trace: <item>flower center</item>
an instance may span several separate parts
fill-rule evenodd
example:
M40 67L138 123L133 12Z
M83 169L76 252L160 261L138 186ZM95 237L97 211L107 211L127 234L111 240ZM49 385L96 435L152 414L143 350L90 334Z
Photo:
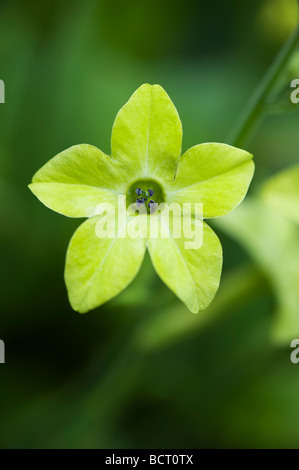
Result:
M154 211L157 204L163 203L165 199L163 191L160 185L156 181L152 180L138 180L131 185L127 193L127 207L131 204L136 204L136 207L145 206L149 214Z

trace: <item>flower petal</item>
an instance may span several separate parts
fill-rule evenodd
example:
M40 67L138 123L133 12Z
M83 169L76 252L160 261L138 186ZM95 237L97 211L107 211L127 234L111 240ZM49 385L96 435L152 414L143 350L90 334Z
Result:
M163 88L158 85L145 84L138 88L129 100L118 113L113 126L111 143L112 151L112 156L125 166L131 168L138 178L154 177L169 182L173 181L175 169L181 152L182 132L182 126L176 108Z
M133 239L128 237L124 238L99 238L96 234L96 225L102 216L96 216L86 221L77 229L70 242L67 253L65 272L65 279L70 302L74 310L84 313L101 305L115 296L127 287L136 275L139 269L143 259L145 251L145 240L141 238Z
M220 242L216 235L206 223L198 219L195 224L200 224L203 231L202 247L195 249L187 249L185 246L186 238L171 238L148 239L147 243L150 255L156 272L169 288L184 302L191 312L195 313L206 308L214 298L219 285L222 266L222 250Z
M103 202L107 202L116 206L118 194L109 190L77 184L49 183L35 183L28 185L33 194L47 207L59 213L69 217L93 217L96 213L96 207Z
M167 201L169 203L175 202L182 203L187 202L194 203L196 202L203 203L203 216L206 218L218 217L226 214L236 207L244 198L253 175L254 169L254 165L252 161L252 155L245 151L225 144L213 143L204 143L191 148L180 159L174 183L168 188Z
M67 216L74 217L88 217L94 215L96 206L102 202L116 203L117 197L117 193L126 192L128 174L124 171L120 172L116 163L109 157L95 147L84 144L74 146L57 155L47 163L34 175L32 183L29 187L38 198L42 202L49 208Z

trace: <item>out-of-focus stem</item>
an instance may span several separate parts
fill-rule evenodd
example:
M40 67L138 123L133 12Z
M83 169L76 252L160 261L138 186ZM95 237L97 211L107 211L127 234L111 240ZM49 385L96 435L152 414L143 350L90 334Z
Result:
M298 43L299 39L299 25L298 25L285 43L251 97L241 116L238 119L227 140L230 144L241 148L250 133L266 109L266 101L273 86L290 58Z

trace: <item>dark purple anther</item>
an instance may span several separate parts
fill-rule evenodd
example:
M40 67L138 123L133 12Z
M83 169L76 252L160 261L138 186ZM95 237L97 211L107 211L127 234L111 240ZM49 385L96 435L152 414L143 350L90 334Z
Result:
M140 205L145 203L145 198L141 197L138 197L136 203L137 201L137 205Z
M138 187L135 191L138 196L140 196L141 195L143 191L139 188Z
M152 189L148 189L148 192L150 196L153 196L154 195L154 191Z

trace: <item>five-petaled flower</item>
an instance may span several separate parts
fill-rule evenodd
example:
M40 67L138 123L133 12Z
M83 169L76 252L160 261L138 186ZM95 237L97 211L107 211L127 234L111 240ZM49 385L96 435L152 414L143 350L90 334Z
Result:
M76 310L82 313L99 306L119 293L134 279L140 267L147 247L156 272L165 283L186 305L193 313L208 307L219 287L222 265L222 249L218 238L203 219L217 217L227 214L243 200L253 175L254 167L250 153L225 144L211 143L199 144L189 149L181 157L182 126L176 109L166 92L158 85L143 84L117 114L112 130L111 157L106 155L94 146L84 144L71 147L50 160L34 176L30 189L48 208L70 217L85 217L89 218L76 231L70 242L66 256L65 279L71 305ZM126 195L129 202L135 202L139 195L140 204L154 203L203 203L203 217L195 222L202 224L203 242L201 248L194 250L185 250L183 238L140 238L132 239L128 237L97 238L95 227L101 215L96 215L96 208L102 201L117 206L118 195ZM149 210L146 218L151 216Z

